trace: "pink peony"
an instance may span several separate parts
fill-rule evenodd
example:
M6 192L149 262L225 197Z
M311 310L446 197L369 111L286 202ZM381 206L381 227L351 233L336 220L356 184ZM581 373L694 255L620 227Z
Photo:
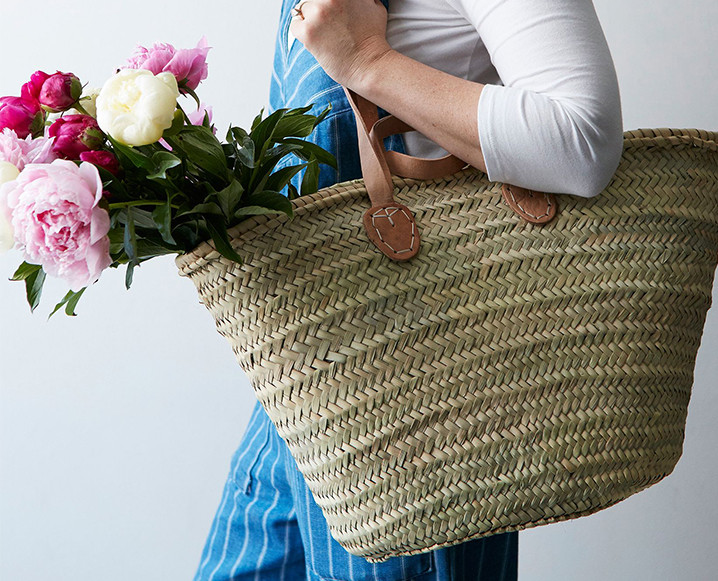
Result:
M123 68L136 69L145 69L150 71L155 75L161 72L170 72L176 77L181 93L185 87L194 91L201 81L207 77L208 69L206 59L209 48L204 37L198 43L197 47L193 49L176 49L171 44L163 43L156 43L149 48L138 46L134 53Z
M20 138L24 138L30 135L42 135L44 128L44 114L37 102L17 97L0 97L0 130L8 128L14 130Z
M5 161L14 165L18 170L22 171L27 164L36 163L49 163L57 157L52 150L53 144L53 139L41 137L33 139L30 135L24 139L19 138L16 131L6 128L0 132L0 161Z
M187 114L188 119L192 125L201 126L203 124L206 112L210 125L212 124L213 111L211 106L207 106L206 104L202 102L197 110L191 112Z
M67 110L77 102L82 93L82 86L80 81L74 74L57 72L51 75L37 70L32 76L30 81L23 85L21 93L23 99L36 101L40 105L51 111L58 112Z
M29 164L16 180L4 184L0 190L0 198L4 199L11 214L15 240L28 262L41 265L47 274L64 279L73 291L77 292L98 279L102 271L112 263L109 251L109 237L110 220L108 212L97 205L103 197L102 183L97 168L89 163L83 163L78 167L75 163L65 160L56 160L50 164Z
M88 162L98 167L101 167L116 176L120 170L120 165L116 156L112 152L101 150L94 150L80 153L80 160Z
M103 145L104 135L95 119L87 115L65 115L57 119L50 127L48 131L48 136L55 139L53 150L60 157L72 160L79 160L81 153L97 149Z

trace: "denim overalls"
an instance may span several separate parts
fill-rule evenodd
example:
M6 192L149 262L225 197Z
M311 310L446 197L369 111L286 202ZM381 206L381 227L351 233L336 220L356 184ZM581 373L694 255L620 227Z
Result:
M518 574L518 533L508 533L408 557L397 557L380 564L371 564L346 552L330 535L324 518L286 446L260 405L256 404L244 437L233 457L229 476L201 558L195 581L281 580L292 581L439 581L516 581ZM298 0L284 0L281 12L270 93L270 110L314 104L313 112L318 112L331 102L333 108L329 116L311 136L311 140L337 156L338 171L321 165L319 188L361 176L354 118L342 89L325 74L311 55L297 40L288 44L288 31L292 9ZM403 152L401 137L387 139L387 147ZM280 168L299 161L287 158L280 164ZM293 181L298 189L301 182L301 173Z

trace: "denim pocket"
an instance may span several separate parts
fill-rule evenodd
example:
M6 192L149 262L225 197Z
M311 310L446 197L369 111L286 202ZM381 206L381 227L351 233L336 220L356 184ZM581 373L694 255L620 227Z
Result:
M232 463L231 480L237 488L247 495L252 494L252 483L257 477L258 465L267 452L270 436L268 425L269 420L261 406L257 405L250 420L240 445L236 451Z

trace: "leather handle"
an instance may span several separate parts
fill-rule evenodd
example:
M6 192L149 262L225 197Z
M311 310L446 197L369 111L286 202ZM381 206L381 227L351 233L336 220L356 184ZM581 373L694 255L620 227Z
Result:
M437 159L424 159L386 150L382 140L391 135L415 130L411 126L391 115L380 119L377 106L349 89L343 87L355 115L362 173L372 207L364 214L363 221L368 237L385 255L394 260L403 261L410 259L418 253L420 242L419 232L411 209L394 201L392 174L424 180L436 179L454 173L467 166L465 162L451 154ZM523 219L534 224L545 224L556 216L558 205L554 195L505 184L502 189L505 202Z
M386 150L383 143L383 139L395 134L414 131L414 128L391 114L380 119L376 105L345 87L344 89L356 117L362 172L372 203L383 203L388 201L387 192L391 191L393 196L392 174L400 176L424 180L435 179L455 173L469 164L450 154L437 159L426 159Z
M355 115L362 173L372 207L364 214L363 221L369 239L388 257L397 261L406 261L417 254L420 246L420 235L411 209L394 201L392 174L420 179L432 179L453 173L467 165L453 156L432 160L427 160L385 150L383 138L393 134L414 130L410 126L391 115L380 120L376 105L345 87L343 87Z

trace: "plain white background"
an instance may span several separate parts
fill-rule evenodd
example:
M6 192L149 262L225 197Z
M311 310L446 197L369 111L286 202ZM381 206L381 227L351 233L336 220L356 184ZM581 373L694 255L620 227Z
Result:
M216 333L210 316L199 303L191 281L179 278L171 258L142 265L131 292L124 291L122 272L110 271L82 298L77 319L59 315L47 322L50 305L64 293L62 285L48 284L43 306L31 317L20 284L5 282L21 259L16 253L0 258L0 579L18 581L64 581L191 580L234 452L255 400L226 342ZM230 121L246 127L266 101L279 2L177 1L170 3L140 1L72 3L37 0L31 5L1 0L0 95L16 94L35 69L73 71L87 83L99 86L132 51L135 44L160 40L189 48L205 34L211 45L209 79L199 88L202 98L214 106L216 123L222 133ZM718 435L718 312L711 309L697 363L684 454L673 475L647 491L595 516L524 532L520 538L521 581L641 581L713 581L718 570L718 511L714 491L718 475L715 446ZM714 43L718 6L713 0L680 3L669 0L595 0L615 60L623 97L624 127L696 127L718 131L718 52Z

